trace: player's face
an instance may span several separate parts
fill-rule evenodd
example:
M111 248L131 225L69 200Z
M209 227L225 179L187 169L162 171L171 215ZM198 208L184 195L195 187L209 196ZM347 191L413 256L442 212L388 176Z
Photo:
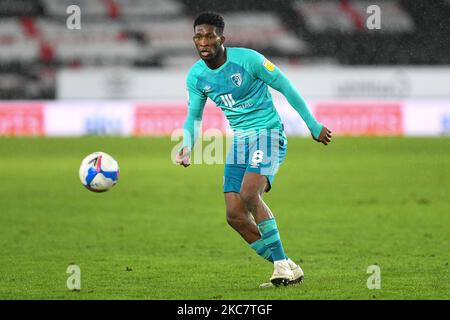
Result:
M197 49L199 56L204 60L213 60L217 55L225 39L223 36L219 36L216 32L215 26L203 24L204 25L197 25L194 30L194 35L193 39Z

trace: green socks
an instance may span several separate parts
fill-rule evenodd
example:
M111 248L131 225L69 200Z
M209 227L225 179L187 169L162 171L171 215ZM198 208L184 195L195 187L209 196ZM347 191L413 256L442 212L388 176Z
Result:
M280 238L278 230L275 219L273 218L262 221L258 224L258 228L262 238L252 243L251 246L256 252L259 255L265 259L271 262L287 259Z

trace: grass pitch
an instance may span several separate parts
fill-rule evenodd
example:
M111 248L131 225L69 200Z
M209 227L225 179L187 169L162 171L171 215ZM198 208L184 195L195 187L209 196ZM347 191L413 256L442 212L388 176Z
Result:
M77 139L0 138L0 299L450 299L450 138L336 138L330 146L324 147L309 139L289 138L287 157L276 177L273 190L264 197L277 218L282 240L288 255L303 266L306 281L297 287L258 289L259 284L268 280L273 267L257 256L226 223L222 190L223 165L194 165L186 169L172 165L169 155L173 145L168 138L88 138ZM118 185L105 194L92 193L82 187L77 176L82 157L99 150L111 153L121 165L121 176ZM69 291L66 286L67 268L72 263L81 268L81 291ZM368 290L368 265L378 265L381 270L381 290Z

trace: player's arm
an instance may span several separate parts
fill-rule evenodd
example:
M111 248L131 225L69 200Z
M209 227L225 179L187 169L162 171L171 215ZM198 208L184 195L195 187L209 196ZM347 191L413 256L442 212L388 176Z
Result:
M277 77L270 85L270 86L284 95L290 104L297 112L302 118L311 132L313 139L326 145L331 142L332 135L331 130L319 123L315 118L308 107L306 102L299 92L295 87L291 81L280 71Z
M290 80L274 65L260 54L255 52L256 56L254 60L253 67L254 75L276 90L283 94L286 98L290 105L294 108L304 121L311 133L313 139L326 145L331 141L332 135L331 130L319 123L315 118L308 107L306 102Z
M190 165L190 157L191 151L199 135L203 112L207 97L195 87L195 79L188 75L187 85L188 99L188 113L183 128L183 142L182 147L176 157L175 162L186 167Z

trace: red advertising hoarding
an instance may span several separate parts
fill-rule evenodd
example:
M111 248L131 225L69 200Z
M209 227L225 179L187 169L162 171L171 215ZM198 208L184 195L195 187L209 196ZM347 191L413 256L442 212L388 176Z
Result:
M28 103L24 104L20 104L16 103L12 104L5 103L0 105L0 136L45 135L44 122L44 106L41 104Z
M364 103L365 102L357 103L332 102L328 103L318 103L315 107L315 115L320 123L326 124L335 134L350 135L400 135L404 134L403 118L402 107L400 103L387 103L383 102L377 103L372 102Z
M174 130L183 128L183 125L187 115L187 107L186 103L174 103L167 105L152 104L143 104L135 106L134 119L134 135L170 135ZM223 132L226 132L226 120L221 110L217 107L211 104L206 104L202 121L202 127L203 131L210 129L217 129Z

